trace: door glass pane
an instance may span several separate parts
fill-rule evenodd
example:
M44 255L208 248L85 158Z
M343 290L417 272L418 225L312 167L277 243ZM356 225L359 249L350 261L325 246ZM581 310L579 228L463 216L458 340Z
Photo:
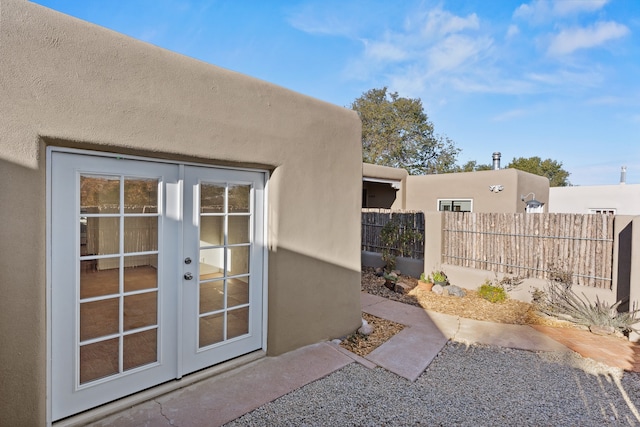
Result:
M126 253L137 252L157 251L158 247L158 217L126 217L124 225L124 249Z
M229 224L228 237L228 244L234 244L249 243L249 239L250 235L249 232L250 216L229 216L228 219Z
M224 280L219 280L217 281L201 283L200 285L199 306L199 313L202 314L223 309L224 307Z
M224 340L224 314L221 313L202 317L199 320L199 347L204 347Z
M80 175L80 213L118 213L120 209L120 176L85 175Z
M119 298L112 298L99 301L80 303L80 339L83 341L108 335L118 333L119 331Z
M118 217L80 217L80 256L87 256L98 255L119 254L119 235L120 233Z
M228 323L227 339L229 339L242 335L249 333L248 327L249 323L249 308L239 308L241 309L230 310L227 315L228 317L227 321Z
M240 279L236 278L227 280L227 307L232 307L249 303L249 291L248 276Z
M158 179L129 178L125 178L124 187L124 213L158 213Z
M124 257L124 291L127 292L138 290L148 289L157 287L157 280L158 254L151 255L129 256Z
M98 261L102 261L103 265L108 260L89 260L80 262L80 298L82 299L115 294L119 292L119 269L117 266L118 258L113 258L112 263L116 264L115 268L98 270Z
M153 363L157 361L157 329L150 330L123 336L123 367L124 371L148 364Z
M201 213L223 213L224 211L225 186L218 184L202 183L200 186L200 205Z
M80 347L80 384L119 373L119 339L116 338L108 340L86 345Z
M218 248L214 249L200 249L200 280L204 280L213 278L220 277L224 274L224 248Z
M201 216L200 221L200 247L207 246L219 246L224 244L224 216Z
M229 212L237 213L238 212L249 212L250 206L250 194L251 186L245 185L229 185Z
M155 325L157 324L157 292L148 292L145 293L127 296L124 297L124 331Z
M229 253L227 263L227 267L228 275L233 275L248 274L249 270L249 246L241 246L239 247L232 247L228 249Z

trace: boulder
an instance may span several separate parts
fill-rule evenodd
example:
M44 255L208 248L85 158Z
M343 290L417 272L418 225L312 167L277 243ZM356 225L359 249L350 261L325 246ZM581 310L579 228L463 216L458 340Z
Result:
M450 285L446 287L446 289L447 295L452 296L460 297L464 297L466 294L465 290L455 285Z
M442 295L444 291L444 287L442 285L436 284L432 287L432 289L430 290L438 295Z

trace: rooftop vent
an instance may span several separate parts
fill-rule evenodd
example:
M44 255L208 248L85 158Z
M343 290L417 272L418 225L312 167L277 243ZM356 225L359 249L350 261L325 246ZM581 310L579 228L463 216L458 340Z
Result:
M626 176L627 168L626 166L622 166L621 168L620 183L621 184L626 184Z
M494 152L493 155L493 170L498 170L500 169L500 165L501 153L499 152Z

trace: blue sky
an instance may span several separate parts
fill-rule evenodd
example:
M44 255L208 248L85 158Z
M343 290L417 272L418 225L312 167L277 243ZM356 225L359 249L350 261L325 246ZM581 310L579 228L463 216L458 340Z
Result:
M467 0L434 1L342 0L281 1L249 0L141 0L123 1L101 0L35 0L39 4L208 63L262 79L334 104L349 107L353 100L369 89L387 87L405 97L420 98L437 132L452 139L462 151L457 163L473 160L488 164L494 151L501 151L503 166L515 157L537 156L561 161L574 185L618 184L621 166L627 166L627 183L640 183L640 1L636 0Z

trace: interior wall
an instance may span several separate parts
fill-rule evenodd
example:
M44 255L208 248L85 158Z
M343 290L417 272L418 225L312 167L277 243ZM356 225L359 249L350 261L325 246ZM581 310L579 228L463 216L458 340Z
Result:
M348 334L359 326L361 163L360 122L355 112L152 46L22 0L2 0L0 11L0 138L0 202L4 215L0 227L0 339L12 349L0 353L2 425L44 425L46 420L46 368L47 364L46 257L46 145L50 145L218 165L261 168L272 171L268 186L268 353L274 355L311 343Z

